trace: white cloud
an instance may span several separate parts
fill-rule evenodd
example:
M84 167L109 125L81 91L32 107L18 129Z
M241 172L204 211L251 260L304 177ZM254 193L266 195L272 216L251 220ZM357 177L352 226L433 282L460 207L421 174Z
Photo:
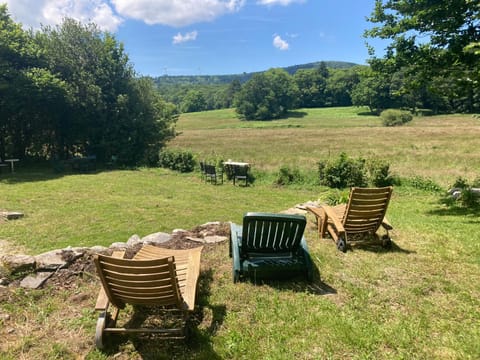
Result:
M275 35L273 41L273 46L283 51L285 51L289 49L289 44L278 35Z
M160 24L177 27L185 26L200 22L211 21L220 16L240 10L244 5L247 0L147 0L110 0L114 5L117 12L123 16L143 21L148 24Z
M257 3L257 4L270 6L278 5L287 6L293 3L302 3L306 1L304 0L258 0Z
M114 32L123 21L119 16L115 15L113 10L106 0L6 0L9 11L15 21L21 22L25 27L39 28L41 24L46 25L55 25L60 24L65 17L73 18L84 23L93 22L97 24L101 29Z
M196 40L198 33L197 31L194 31L186 33L183 35L180 33L179 33L173 37L173 44L178 44L190 41L192 41Z

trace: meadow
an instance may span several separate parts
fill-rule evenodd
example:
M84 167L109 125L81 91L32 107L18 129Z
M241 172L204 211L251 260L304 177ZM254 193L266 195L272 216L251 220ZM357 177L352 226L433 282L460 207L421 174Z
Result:
M189 229L209 221L240 222L246 211L279 212L310 200L324 200L331 191L310 181L282 187L272 184L280 166L295 167L314 180L317 161L336 156L343 151L352 156L377 157L388 160L394 173L404 181L395 190L387 215L394 228L392 249L387 250L376 244L351 245L346 253L340 253L330 239L318 239L311 217L305 234L317 272L311 285L301 280L233 284L227 243L209 246L202 256L202 273L198 299L197 322L188 342L166 342L150 339L118 339L103 353L94 349L96 314L93 309L99 285L94 273L84 274L67 288L48 287L32 291L13 287L0 293L0 359L379 359L480 359L480 271L479 210L447 207L439 201L444 191L459 175L471 180L479 176L480 160L475 151L480 147L480 119L467 115L447 115L415 118L410 124L396 128L383 127L379 118L369 115L366 109L353 108L306 109L291 113L288 118L269 122L240 122L231 110L184 114L177 123L178 137L167 146L191 150L200 159L231 159L251 162L255 182L247 187L205 184L198 172L181 174L164 169L146 169L102 171L86 174L55 174L50 167L19 165L15 174L0 174L0 208L25 212L24 219L0 223L0 245L4 251L34 254L68 246L108 245L116 241L125 241L133 234L145 235L160 231L169 232L178 228ZM437 183L441 191L430 188L429 183Z

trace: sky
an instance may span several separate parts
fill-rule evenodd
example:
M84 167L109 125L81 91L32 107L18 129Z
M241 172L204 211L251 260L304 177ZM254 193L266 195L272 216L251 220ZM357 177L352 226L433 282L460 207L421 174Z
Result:
M375 48L377 57L383 54L386 42L376 39L363 39L363 31L374 26L365 19L373 12L375 0L0 0L0 4L5 2L14 21L21 23L25 29L38 29L43 25L59 25L66 16L85 23L94 22L102 29L113 34L118 41L123 43L130 60L139 75L153 76L174 75L217 75L246 73L319 61L345 61L364 65L369 57L366 41Z

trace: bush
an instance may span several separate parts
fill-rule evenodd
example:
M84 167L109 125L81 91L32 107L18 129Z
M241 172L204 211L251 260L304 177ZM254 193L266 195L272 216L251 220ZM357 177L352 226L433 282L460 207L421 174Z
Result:
M470 185L468 180L459 176L456 180L449 191L448 190L447 196L443 201L448 205L460 204L462 207L469 208L477 208L480 204L480 196L478 192L473 189L479 186L477 185L480 183L480 179L478 178L473 181L472 185Z
M389 186L394 184L394 179L390 173L390 165L386 161L377 159L373 159L368 161L367 165L369 178L371 184L376 187L380 187Z
M195 161L193 153L191 151L179 149L166 149L159 153L159 166L184 173L193 171L195 167Z
M303 181L303 177L298 169L291 169L290 167L286 166L282 166L279 171L276 178L275 183L277 185L287 185L295 183L300 183Z
M355 186L367 186L367 173L365 167L365 160L360 158L356 159L348 157L346 153L341 153L337 160L325 161L318 162L319 179L320 177L320 184L333 188L338 188L340 189Z
M383 126L399 126L411 121L413 117L410 112L396 109L388 109L381 112L380 117L382 118Z

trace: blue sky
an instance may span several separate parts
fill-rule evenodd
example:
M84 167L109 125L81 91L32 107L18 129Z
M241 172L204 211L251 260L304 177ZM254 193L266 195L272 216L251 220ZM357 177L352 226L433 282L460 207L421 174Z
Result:
M123 43L132 63L139 74L152 76L169 75L208 75L231 74L266 70L275 67L282 67L318 61L343 61L365 64L369 56L362 33L373 25L365 21L374 8L374 0L173 0L0 0L0 3L6 3L14 20L22 23L25 28L39 28L40 24L54 25L60 23L64 17L71 17L84 22L94 21L103 29L114 33L117 39ZM376 39L368 39L369 43L375 47L377 54L381 56L386 43Z

